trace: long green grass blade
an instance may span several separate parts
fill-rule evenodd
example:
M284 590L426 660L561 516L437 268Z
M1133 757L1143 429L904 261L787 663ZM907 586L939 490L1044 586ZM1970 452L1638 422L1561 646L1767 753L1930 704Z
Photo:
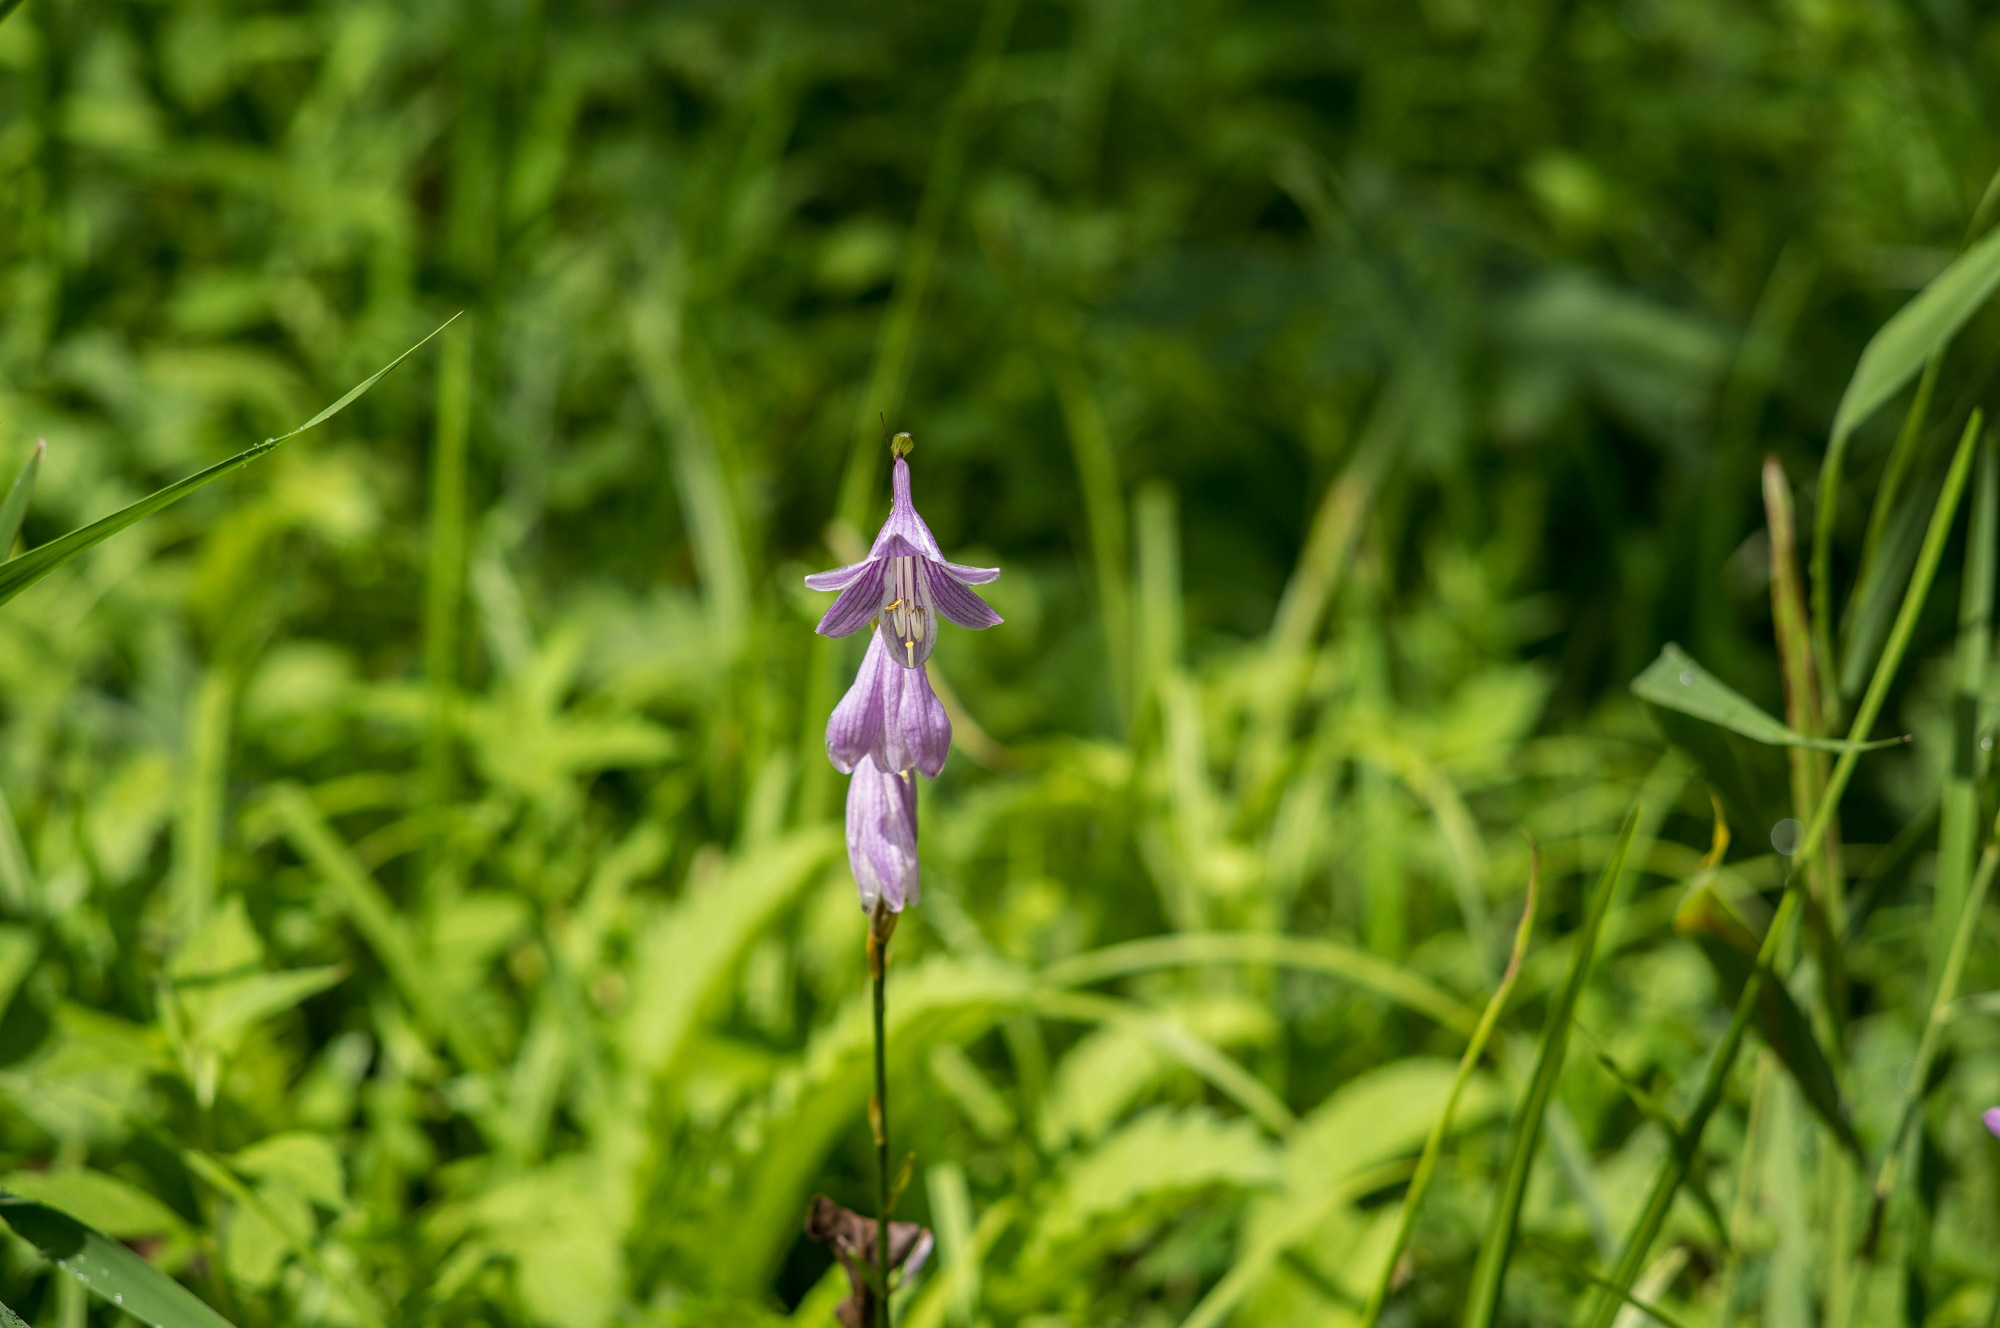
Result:
M1979 239L1875 333L1861 355L1837 409L1820 480L1811 569L1815 641L1824 682L1832 681L1832 539L1846 450L1854 429L1907 383L1929 361L1939 354L2000 285L2000 231Z
M1053 987L1085 986L1119 977L1179 967L1229 964L1279 966L1324 973L1348 980L1468 1036L1475 1032L1480 1018L1448 993L1409 970L1338 942L1268 933L1201 932L1149 938L1110 946L1051 964L1039 973L1040 981Z
M1375 1328L1391 1288L1397 1265L1411 1237L1417 1213L1426 1194L1444 1138L1448 1133L1459 1100L1478 1063L1511 995L1532 935L1536 911L1540 866L1540 847L1530 838L1530 868L1523 907L1507 965L1462 1056L1447 1099L1429 1133L1402 1202L1397 1228L1361 1317L1361 1328Z
M46 452L46 440L39 440L10 487L4 502L0 504L0 561L10 556L32 498L37 476Z
M300 426L280 435L271 437L234 456L153 493L119 511L28 552L0 566L0 603L5 603L80 554L152 514L176 502L208 484L248 464L288 440L333 417L374 386L385 375L447 327L457 314Z
M120 1242L54 1208L10 1194L0 1193L0 1219L77 1281L118 1308L155 1328L232 1328L226 1320L180 1284Z
M1627 815L1618 840L1590 896L1585 919L1576 936L1569 971L1551 1006L1539 1041L1535 1066L1515 1115L1506 1169L1484 1234L1462 1322L1465 1328L1488 1328L1496 1321L1503 1283L1516 1238L1521 1207L1548 1105L1561 1069L1577 1007L1590 972L1596 945L1641 815L1636 806Z
M1637 1280L1721 1098L1768 972L1781 981L1774 967L1799 910L1803 871L1822 850L1827 829L1861 755L1858 745L1842 752L1788 873L1780 903L1723 1036L1712 1055L1694 1105L1682 1126L1680 1140L1657 1170L1646 1201L1632 1227L1609 1281L1620 1290L1629 1290ZM1962 436L1894 627L1850 728L1849 740L1857 742L1876 721L1925 603L1962 496L1982 419L1976 411ZM1608 1328L1620 1304L1615 1296L1601 1296L1586 1321L1590 1328Z
M1986 688L1995 594L1996 545L2000 545L2000 457L1990 436L1981 446L1975 475L1961 592L1950 701L1950 745L1940 798L1938 852L1928 964L1930 989L1935 990L1953 946L1975 858L1980 824L1979 787L1988 765L1988 753L1979 747L1980 710Z

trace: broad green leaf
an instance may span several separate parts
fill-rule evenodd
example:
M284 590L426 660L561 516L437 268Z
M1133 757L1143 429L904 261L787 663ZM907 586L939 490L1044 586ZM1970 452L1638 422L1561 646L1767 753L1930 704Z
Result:
M1631 683L1631 691L1644 701L1707 721L1766 745L1807 747L1826 751L1873 750L1906 742L1904 737L1867 742L1812 738L1797 732L1718 680L1676 644L1667 643L1658 658Z
M271 437L234 456L164 488L88 526L81 527L0 566L0 603L5 603L84 551L225 475L247 465L284 442L314 427L340 412L454 320L449 320L300 426L280 435Z
M158 1268L121 1243L57 1209L17 1195L0 1193L0 1219L47 1257L89 1289L153 1328L230 1328L229 1322Z
M327 1209L341 1210L347 1203L342 1161L338 1149L327 1136L307 1131L290 1131L269 1137L236 1153L231 1160L237 1169L268 1184L280 1185Z
M1966 250L1910 302L1883 324L1864 349L1837 409L1832 434L1842 439L1892 396L1981 308L2000 283L2000 231L1994 231Z
M4 503L0 503L0 562L9 557L31 499L39 469L46 450L46 440L39 440L10 487Z
M85 1168L61 1168L44 1171L13 1172L0 1178L0 1190L55 1207L108 1234L123 1239L160 1235L186 1237L186 1223L160 1200L117 1177Z
M1024 1257L1035 1261L1062 1256L1067 1245L1147 1200L1190 1193L1217 1186L1252 1189L1278 1185L1282 1174L1279 1155L1247 1119L1225 1120L1204 1107L1181 1111L1156 1107L1124 1126L1074 1165L1039 1220L1030 1250Z

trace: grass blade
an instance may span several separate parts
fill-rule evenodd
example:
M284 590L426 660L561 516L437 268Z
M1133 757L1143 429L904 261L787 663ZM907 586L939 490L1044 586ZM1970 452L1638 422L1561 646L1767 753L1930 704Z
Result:
M1985 691L1995 586L1995 545L2000 536L2000 467L1991 438L1982 446L1976 471L1959 612L1959 633L1954 660L1951 705L1951 751L1940 798L1938 854L1929 956L1929 986L1935 989L1952 948L1974 862L1980 825L1979 786L1987 761L1978 744L1979 708Z
M1710 1061L1695 1104L1682 1127L1678 1144L1663 1161L1610 1279L1615 1287L1628 1290L1637 1279L1723 1093L1767 973L1780 980L1773 967L1798 912L1802 873L1821 851L1826 829L1859 760L1858 746L1842 752L1786 878L1783 895L1726 1030ZM1960 441L1895 624L1850 728L1850 739L1858 740L1875 722L1929 593L1965 484L1982 417L1975 410ZM1601 1295L1586 1322L1592 1328L1607 1328L1618 1310L1618 1299Z
M1463 1054L1447 1099L1427 1138L1403 1200L1395 1236L1382 1264L1381 1274L1363 1310L1360 1328L1375 1328L1392 1284L1396 1266L1411 1236L1416 1215L1429 1184L1444 1137L1448 1133L1459 1100L1512 993L1533 930L1540 872L1540 846L1529 836L1530 866L1522 915L1515 934L1508 964Z
M1864 350L1836 411L1820 481L1811 566L1815 644L1824 687L1831 683L1832 659L1831 564L1833 530L1846 448L1855 428L1907 383L1929 361L1940 352L2000 285L2000 232L1990 233L1964 251L1951 265L1877 331ZM1835 699L1829 687L1827 701L1831 706Z
M11 553L30 502L38 473L46 451L46 440L38 440L9 490L4 504L0 504L0 560L5 560Z
M1566 979L1552 1004L1539 1042L1536 1064L1515 1119L1507 1169L1483 1239L1463 1320L1465 1328L1488 1328L1496 1321L1501 1290L1515 1239L1521 1207L1544 1116L1561 1069L1576 1008L1589 974L1597 940L1639 822L1640 809L1636 806L1628 814L1614 850L1594 888Z
M2000 841L1989 842L1962 906L1909 1078L1874 1186L1866 1247L1872 1247L1881 1225L1884 1210L1898 1179L1907 1139L1927 1093L1929 1076L1941 1031L1949 1020L1980 913L2000 862Z
M1201 932L1148 938L1110 946L1053 963L1037 975L1044 984L1060 987L1081 986L1165 968L1211 964L1272 965L1319 972L1346 979L1470 1037L1477 1029L1478 1018L1448 993L1409 971L1366 952L1331 941L1266 933Z
M154 1328L232 1328L226 1320L180 1284L120 1242L54 1208L15 1195L0 1193L0 1219L85 1287Z
M376 384L385 375L453 322L449 320L300 426L280 435L268 438L245 451L164 488L88 526L81 527L0 566L0 603L5 603L64 564L99 543L225 475L241 468L288 440L335 416Z

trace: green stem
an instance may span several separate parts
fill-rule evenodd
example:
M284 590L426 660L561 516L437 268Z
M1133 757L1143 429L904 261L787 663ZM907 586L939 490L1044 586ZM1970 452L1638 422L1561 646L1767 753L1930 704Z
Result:
M891 1328L891 1312L889 1300L891 1176L887 1106L885 1000L888 932L893 926L893 918L879 902L872 921L868 946L872 987L873 1056L874 1086L871 1117L878 1162L878 1209L876 1243L878 1283L878 1323L881 1328ZM884 919L891 919L885 928Z

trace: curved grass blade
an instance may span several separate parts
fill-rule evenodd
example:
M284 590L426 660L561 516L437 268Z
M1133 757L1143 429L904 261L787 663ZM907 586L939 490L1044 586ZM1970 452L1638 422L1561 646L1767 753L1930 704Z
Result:
M1657 659L1631 682L1631 690L1643 701L1704 720L1766 745L1800 747L1831 752L1866 751L1899 745L1909 740L1907 735L1870 742L1810 737L1781 722L1716 678L1677 645L1668 642Z
M1468 1036L1476 1030L1478 1019L1470 1010L1435 985L1373 955L1335 942L1265 933L1216 932L1164 936L1113 945L1060 961L1041 971L1039 981L1052 986L1075 987L1164 968L1225 963L1268 964L1326 973L1354 982Z
M1923 1031L1918 1050L1874 1186L1865 1247L1872 1247L1898 1178L1908 1136L1928 1092L1930 1073L1941 1031L1949 1021L1978 919L2000 861L2000 842L1988 842L1966 897Z
M0 1219L77 1281L131 1315L156 1328L232 1328L226 1320L180 1284L121 1243L55 1208L10 1194L0 1193Z
M1807 1102L1847 1152L1858 1162L1864 1161L1862 1146L1853 1129L1831 1065L1807 1017L1787 987L1767 972L1762 974L1756 1014L1759 1031L1793 1078ZM1694 942L1718 977L1725 999L1733 1004L1748 983L1761 944L1759 938L1710 884L1702 884L1689 892L1675 914L1674 931Z
M1719 1105L1766 975L1782 978L1772 967L1798 913L1803 872L1821 853L1826 832L1859 759L1858 747L1842 752L1786 877L1782 898L1728 1026L1710 1061L1695 1103L1682 1128L1679 1141L1663 1161L1610 1279L1621 1291L1633 1286L1661 1229L1710 1119ZM1876 721L1924 606L1962 497L1982 418L1975 410L1962 437L1895 624L1850 728L1851 739L1867 731ZM1617 1297L1602 1295L1586 1322L1590 1328L1608 1328L1618 1309Z
M4 503L0 505L0 561L4 561L10 554L29 505L47 444L44 438L38 441L11 486Z
M1589 974L1595 947L1640 820L1640 808L1635 806L1628 814L1610 858L1592 892L1565 982L1552 1003L1539 1043L1537 1061L1515 1119L1506 1172L1482 1241L1463 1320L1464 1328L1489 1328L1496 1320L1502 1286L1515 1241L1520 1212L1544 1118L1561 1069L1576 1008Z
M1820 479L1811 562L1814 643L1824 688L1832 687L1832 538L1846 449L1853 431L1944 348L2000 285L2000 231L1993 231L1969 247L1920 293L1880 327L1863 352L1836 411ZM1836 697L1829 691L1825 701L1833 707Z
M1463 1054L1451 1090L1423 1148L1402 1204L1398 1224L1390 1249L1382 1261L1382 1272L1363 1310L1360 1328L1375 1328L1390 1290L1395 1268L1412 1234L1416 1213L1424 1197L1444 1138L1448 1132L1459 1100L1512 993L1531 937L1536 910L1541 857L1539 844L1529 835L1530 864L1526 895L1508 964Z
M0 605L5 603L47 575L90 548L217 479L252 462L289 439L307 431L342 411L395 367L458 318L454 316L310 419L284 434L268 438L237 455L161 489L111 515L62 536L0 566Z

